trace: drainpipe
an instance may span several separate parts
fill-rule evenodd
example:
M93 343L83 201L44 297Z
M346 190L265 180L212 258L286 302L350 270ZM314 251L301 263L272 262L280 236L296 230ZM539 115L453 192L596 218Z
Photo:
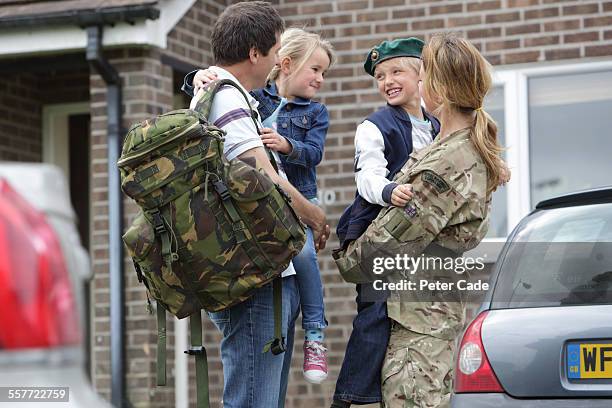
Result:
M107 86L107 105L108 187L109 231L109 258L110 292L111 378L111 402L114 407L121 408L128 406L125 390L125 350L124 335L125 331L124 296L124 288L123 247L120 237L123 230L123 210L121 197L119 172L116 164L120 155L121 145L122 102L121 89L121 79L114 67L102 56L102 26L95 25L87 27L87 41L86 58L91 68L101 75Z

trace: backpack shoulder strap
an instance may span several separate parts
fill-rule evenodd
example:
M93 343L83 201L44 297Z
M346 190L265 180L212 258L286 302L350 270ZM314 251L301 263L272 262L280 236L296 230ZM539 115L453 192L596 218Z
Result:
M194 96L194 98L198 98L196 102L191 105L192 109L206 118L209 116L214 98L218 91L224 86L228 85L237 89L244 98L251 113L251 118L255 126L257 133L261 135L261 129L258 121L259 117L258 111L252 108L247 95L244 91L242 87L235 82L229 79L220 79L210 83ZM264 148L272 165L276 172L279 172L278 164L271 150L264 146Z
M257 120L259 116L256 110L252 108L248 97L242 88L235 82L229 79L219 79L221 80L216 80L210 83L194 96L197 100L194 106L193 101L191 106L193 110L208 118L214 98L220 89L224 86L231 86L238 90L244 98L251 113L251 117L255 125L258 134L260 134L260 128Z

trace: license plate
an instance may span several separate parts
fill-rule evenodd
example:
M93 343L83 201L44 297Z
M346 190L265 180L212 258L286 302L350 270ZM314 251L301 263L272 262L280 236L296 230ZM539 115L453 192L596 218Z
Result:
M575 343L567 345L567 352L568 378L573 379L612 379L612 343L605 344L589 343Z

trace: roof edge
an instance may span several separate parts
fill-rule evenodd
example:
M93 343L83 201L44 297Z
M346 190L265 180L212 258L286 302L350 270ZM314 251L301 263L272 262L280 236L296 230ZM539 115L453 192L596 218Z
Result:
M72 10L52 13L33 15L16 16L4 18L0 18L0 29L5 28L18 28L57 25L75 24L81 27L95 25L109 25L120 22L126 22L131 23L137 20L143 19L154 20L158 19L160 15L160 10L155 7L157 2L140 5L134 5L96 9Z

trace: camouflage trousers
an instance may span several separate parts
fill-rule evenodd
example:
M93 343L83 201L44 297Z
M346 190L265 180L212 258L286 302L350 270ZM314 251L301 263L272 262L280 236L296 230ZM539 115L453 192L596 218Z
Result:
M450 399L453 369L453 356L455 345L454 341L445 340L411 331L393 321L390 338L385 359L382 370L382 392L384 408L450 408Z

